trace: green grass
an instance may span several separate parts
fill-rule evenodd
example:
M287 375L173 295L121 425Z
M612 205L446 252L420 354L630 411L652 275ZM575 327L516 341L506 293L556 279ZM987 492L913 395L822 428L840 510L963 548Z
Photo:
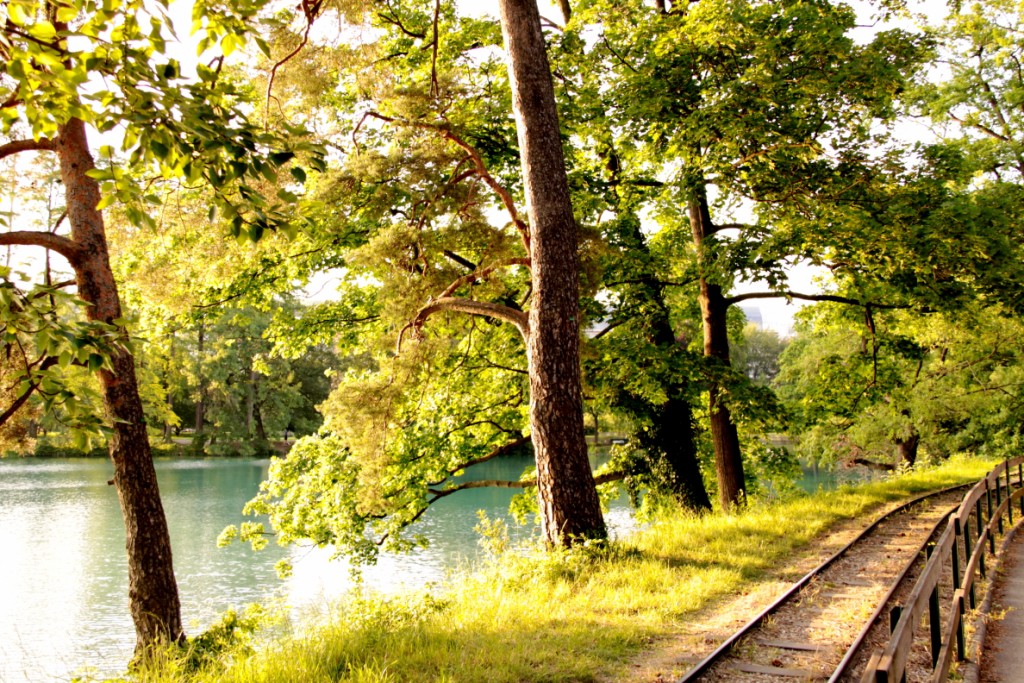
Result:
M454 681L518 682L523 681L590 681L624 672L629 659L650 645L651 640L677 633L682 625L725 599L752 587L841 521L870 515L884 504L927 491L979 479L995 464L991 461L958 457L941 466L885 480L780 502L752 505L741 514L667 518L608 548L522 555L507 554L474 573L456 577L442 595L364 596L340 605L331 621L300 636L277 636L251 654L229 653L203 671L186 674L173 664L137 674L144 681L216 681L244 683L287 681Z

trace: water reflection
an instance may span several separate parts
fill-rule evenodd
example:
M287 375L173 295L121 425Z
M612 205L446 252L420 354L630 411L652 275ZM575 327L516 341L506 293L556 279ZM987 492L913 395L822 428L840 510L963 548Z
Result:
M117 673L128 659L135 641L128 611L123 526L115 489L107 484L113 471L106 460L24 460L0 460L0 633L0 682L68 680L72 672L88 666L107 674ZM225 525L238 521L241 506L254 495L266 473L267 460L157 460L161 492L169 522L184 619L190 633L201 630L225 610L279 594L301 613L320 611L352 585L346 562L329 562L327 551L270 547L259 554L240 544L219 550L215 540ZM476 510L484 509L491 518L505 515L513 489L470 489L440 500L424 517L416 530L431 539L431 548L409 555L385 555L365 575L366 586L386 591L423 585L443 578L448 568L477 556ZM514 480L529 464L529 458L509 458L488 462L473 477ZM284 586L277 578L273 565L290 552L296 571ZM620 500L608 518L613 531L629 526L628 511ZM518 528L518 535L533 533L531 528Z

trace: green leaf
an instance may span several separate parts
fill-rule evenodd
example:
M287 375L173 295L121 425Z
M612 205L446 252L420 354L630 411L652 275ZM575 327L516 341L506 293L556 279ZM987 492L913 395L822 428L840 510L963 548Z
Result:
M306 184L307 176L303 168L296 166L289 169L290 173L295 180L301 184Z
M290 151L283 151L270 154L270 159L276 166L280 166L286 163L295 157L295 153Z
M71 6L61 6L57 8L56 17L57 21L63 23L69 23L75 19L78 15L78 8Z
M48 21L41 21L28 28L27 31L31 36L39 40L48 42L53 40L56 38L57 34L55 27Z
M28 21L28 16L23 6L17 2L9 2L7 6L8 19L17 26L24 26Z
M170 153L170 149L166 145L159 141L154 140L150 142L150 149L159 159L166 160Z

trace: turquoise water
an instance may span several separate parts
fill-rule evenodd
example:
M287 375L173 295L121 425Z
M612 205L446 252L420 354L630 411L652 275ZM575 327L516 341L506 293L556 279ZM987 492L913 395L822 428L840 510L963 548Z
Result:
M17 459L0 462L0 683L69 680L73 673L87 669L114 675L123 669L134 644L134 633L128 612L124 532L115 489L106 483L113 471L107 460ZM352 586L346 563L328 560L329 552L307 548L282 549L273 545L258 554L241 545L217 549L216 538L226 525L241 521L240 508L254 495L266 473L268 460L168 459L157 461L158 478L171 532L175 567L187 630L193 634L215 620L224 610L279 595L299 614L319 613ZM430 548L410 555L387 555L365 572L364 584L384 592L416 587L444 578L447 569L477 556L476 510L484 509L492 518L506 514L512 489L470 489L441 500L425 514L417 530L432 540ZM480 465L474 478L518 478L530 461L523 458L505 458ZM624 503L616 503L607 516L614 533L629 528L632 522ZM295 564L294 576L282 583L276 576L273 564L288 555Z

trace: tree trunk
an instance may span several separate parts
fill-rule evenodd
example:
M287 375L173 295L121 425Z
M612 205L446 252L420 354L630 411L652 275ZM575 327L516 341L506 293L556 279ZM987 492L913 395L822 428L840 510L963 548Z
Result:
M197 366L198 398L196 402L192 448L197 454L203 451L205 446L205 412L207 393L206 379L203 370L205 331L205 324L200 321L197 333Z
M253 437L253 419L255 408L255 402L257 374L255 369L251 368L249 372L249 377L246 386L246 409L245 420L246 438L252 442Z
M915 430L910 436L905 439L896 439L895 442L897 447L898 461L898 465L903 466L913 467L916 461L920 439L920 435Z
M582 395L579 359L579 325L577 228L572 211L552 81L536 0L500 0L501 22L507 55L529 221L533 294L531 302L527 345L531 391L530 404L531 427L538 474L538 490L544 538L551 544L568 544L581 537L605 537L606 531L590 467L584 435Z
M173 442L172 435L173 427L170 421L165 421L164 426L162 439L164 443L169 444ZM173 413L174 402L169 380L166 387L166 405L169 413ZM175 335L173 330L170 335L168 356L169 362L173 364L174 360L174 347Z
M259 404L254 407L254 419L257 439L265 444L269 441L263 420Z
M685 377L677 375L662 385L669 400L658 406L652 406L651 429L638 435L640 443L652 456L652 471L665 483L680 506L697 511L711 510L711 505L700 468L692 409ZM642 284L650 294L649 322L651 329L649 342L669 352L681 352L671 325L669 310L665 303L663 288L651 271L641 274ZM642 249L647 257L650 253L646 240L640 229L640 223L636 222L633 237L637 249Z
M150 450L142 406L138 391L133 358L125 349L111 356L112 370L102 369L98 372L105 406L113 431L110 441L110 454L114 469L114 478L126 529L130 609L136 629L136 653L141 654L151 645L183 638L179 599L172 563L170 539ZM110 268L102 214L96 207L100 199L99 184L86 173L93 168L93 159L88 148L84 124L78 119L72 119L60 129L56 148L66 195L67 212L72 238L81 251L74 264L79 296L90 305L85 309L89 318L109 323L122 316L116 285Z
M710 282L704 273L702 247L705 239L715 231L710 215L706 192L702 186L690 204L690 219L693 236L698 255L699 281L699 301L701 309L704 339L704 355L718 363L722 370L727 369L730 363L727 324L728 305L724 298L721 286ZM709 385L709 415L716 467L720 504L727 510L743 501L745 493L745 481L740 447L737 430L728 408L721 400L722 390L717 381L712 380Z
M691 404L687 400L673 397L653 410L651 429L635 435L643 449L649 453L651 470L666 486L679 505L684 508L700 512L711 510L711 504L697 460L696 441Z

